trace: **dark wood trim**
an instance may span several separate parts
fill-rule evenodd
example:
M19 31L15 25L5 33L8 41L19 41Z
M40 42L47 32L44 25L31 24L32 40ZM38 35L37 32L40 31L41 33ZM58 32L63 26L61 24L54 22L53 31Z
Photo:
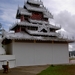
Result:
M2 42L3 45L9 44L13 41L10 39L4 39Z
M15 40L15 42L19 42L26 43L58 43L59 45L59 43L63 44L67 44L69 42L65 41L47 41L35 40Z

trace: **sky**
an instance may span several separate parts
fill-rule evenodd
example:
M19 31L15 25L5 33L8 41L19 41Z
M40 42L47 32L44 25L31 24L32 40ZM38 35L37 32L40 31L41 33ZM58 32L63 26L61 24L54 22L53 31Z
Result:
M54 18L54 20L53 20L49 23L53 22L56 24L54 25L61 26L60 34L61 32L62 36L67 37L69 37L70 39L74 39L75 37L74 33L75 35L75 0L42 0L45 7L53 14ZM1 23L3 28L8 31L10 27L14 25L15 22L17 22L16 18L16 14L18 7L18 6L23 7L24 3L26 0L0 0L0 23ZM73 45L70 45L70 50L73 50L75 47L74 43Z

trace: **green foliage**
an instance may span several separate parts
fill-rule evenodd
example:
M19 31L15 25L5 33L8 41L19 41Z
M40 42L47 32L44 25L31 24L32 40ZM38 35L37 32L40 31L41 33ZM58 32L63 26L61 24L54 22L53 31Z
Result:
M44 70L40 73L37 75L75 75L75 65L57 65L55 66L51 66L49 67L45 70Z

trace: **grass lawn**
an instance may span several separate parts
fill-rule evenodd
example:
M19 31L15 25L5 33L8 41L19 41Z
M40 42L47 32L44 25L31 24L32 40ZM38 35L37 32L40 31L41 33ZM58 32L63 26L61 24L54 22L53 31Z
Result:
M44 70L40 73L37 75L75 75L75 65L58 65L54 66L53 67L51 66L49 67L45 70Z

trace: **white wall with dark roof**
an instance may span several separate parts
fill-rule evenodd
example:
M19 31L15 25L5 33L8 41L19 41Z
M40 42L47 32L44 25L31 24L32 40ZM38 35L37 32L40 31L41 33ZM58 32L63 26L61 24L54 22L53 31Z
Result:
M40 65L55 64L65 64L69 63L69 59L68 48L68 44L63 44L59 43L61 44L57 44L43 43L31 43L17 42L13 42L13 54L15 55L16 61L16 66L23 66L36 65Z

